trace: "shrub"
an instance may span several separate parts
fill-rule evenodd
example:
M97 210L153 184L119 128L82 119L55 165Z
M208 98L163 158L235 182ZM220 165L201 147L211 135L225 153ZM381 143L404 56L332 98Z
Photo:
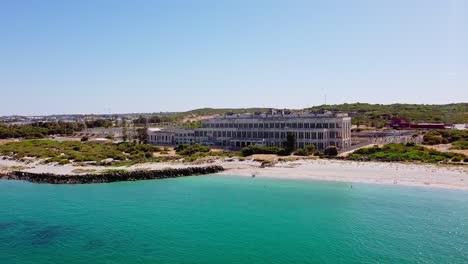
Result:
M455 162L466 159L466 156L462 154L447 152L442 152L432 149L428 149L421 146L400 144L386 144L383 148L373 147L360 149L349 155L347 159L360 160L369 160L392 161L416 161L433 163L453 160Z
M174 148L177 154L184 156L190 156L195 154L196 153L206 153L211 151L210 147L201 144L197 144L191 145L183 144Z
M324 151L324 155L328 156L329 157L334 157L338 155L338 151L336 147L334 146L331 146L327 147Z
M315 147L315 145L311 144L312 145L307 145L307 146L296 151L294 154L300 156L309 156L315 154L317 151Z
M284 149L276 146L255 146L251 145L241 149L240 153L242 157L250 156L256 154L269 154L284 155L285 151Z

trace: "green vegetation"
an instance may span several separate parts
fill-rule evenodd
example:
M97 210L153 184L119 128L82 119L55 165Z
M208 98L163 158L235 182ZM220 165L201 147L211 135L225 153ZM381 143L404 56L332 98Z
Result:
M284 151L284 155L289 155L295 150L296 146L296 138L294 133L288 133L286 137L286 141L284 142L283 143Z
M133 123L136 125L144 125L148 123L158 124L163 123L167 123L174 122L177 120L177 116L175 115L154 115L144 116L140 115L137 119L133 120Z
M25 138L30 139L39 138L43 138L49 135L54 135L58 134L63 135L70 135L77 131L81 131L84 127L84 125L80 123L62 122L45 122L41 123L34 123L30 125L6 125L0 124L0 139L13 138Z
M199 121L186 121L188 122L183 122L182 124L182 128L187 129L193 129L200 128L202 127L202 123Z
M324 155L328 157L334 157L338 155L338 150L337 150L336 146L331 146L327 147L324 151Z
M72 135L73 133L82 131L85 127L83 123L77 122L60 122L40 122L34 123L27 125L14 125L0 124L0 139L13 138L22 138L31 139L44 138L51 135ZM97 119L99 120L86 121L86 127L90 128L99 127L109 127L113 124L111 120L101 119Z
M286 149L275 146L255 146L251 145L244 148L240 150L240 155L244 157L249 156L256 154L268 154L285 155L285 150Z
M105 119L98 119L96 120L86 121L86 127L89 128L104 127L106 128L111 127L113 126L113 122L111 120Z
M444 144L452 143L452 149L468 149L468 130L435 130L429 132L424 135L423 140L423 144L427 145L431 145Z
M374 146L374 147L360 149L349 155L348 158L352 160L361 160L368 161L372 160L379 161L417 161L430 163L445 162L451 161L454 162L464 161L467 157L462 154L447 152L441 152L416 145L408 143L409 144L388 144L383 147Z
M394 104L388 105L360 103L355 103L351 104L329 105L316 106L308 109L313 111L324 110L347 112L352 116L352 123L356 125L365 125L375 127L383 127L388 123L388 119L394 116L402 117L416 123L420 122L447 123L468 123L468 103L464 103L441 105L404 104Z
M190 145L184 144L183 144L174 148L174 149L176 152L176 154L184 156L192 156L197 153L209 153L211 149L207 146L199 144Z
M14 142L8 143L0 146L0 155L8 156L18 160L28 157L43 158L45 163L56 162L60 164L66 164L72 162L92 162L103 165L107 165L110 163L105 161L107 159L112 159L112 163L138 163L153 160L153 153L159 151L159 148L149 145L144 144L122 143L117 144L107 143L82 142L70 141L60 142L49 140L30 140L32 141Z
M312 145L307 145L306 147L299 149L293 155L302 156L319 155L321 153L316 149L315 145L311 144Z

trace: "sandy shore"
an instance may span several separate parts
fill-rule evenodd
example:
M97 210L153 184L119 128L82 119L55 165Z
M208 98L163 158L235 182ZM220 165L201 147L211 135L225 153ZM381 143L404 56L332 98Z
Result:
M223 175L238 175L251 177L253 173L257 177L269 177L289 179L302 179L347 182L356 182L382 184L396 184L410 186L419 186L445 188L463 190L468 191L468 168L460 166L444 166L396 163L366 162L362 162L331 160L303 160L291 162L279 163L273 167L261 168L251 165L243 164L239 166L224 166L227 170L221 173Z
M301 160L277 163L272 167L260 168L260 163L252 160L240 161L236 160L232 161L218 160L213 162L200 164L164 163L149 163L123 167L114 167L94 166L78 167L70 165L47 165L35 163L27 164L15 161L0 159L0 170L15 166L27 167L24 171L40 173L44 172L60 174L75 174L77 169L81 169L99 171L111 169L125 169L129 170L146 169L183 168L196 166L217 165L222 166L227 170L219 174L251 177L254 173L257 177L269 177L289 179L301 179L348 182L357 182L383 184L396 184L400 185L434 187L464 190L468 191L468 168L464 166L445 166L395 163L361 162L334 160Z

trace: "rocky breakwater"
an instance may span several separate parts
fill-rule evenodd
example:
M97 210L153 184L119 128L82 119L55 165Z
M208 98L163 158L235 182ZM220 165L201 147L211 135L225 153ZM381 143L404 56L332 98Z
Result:
M21 180L36 183L63 184L80 184L105 183L123 181L132 181L157 179L174 178L188 176L192 176L216 173L224 170L223 166L207 166L203 167L171 168L159 170L137 171L123 171L98 174L63 175L60 175L48 173L35 173L18 171L14 171L4 174L0 174L0 179L17 180Z

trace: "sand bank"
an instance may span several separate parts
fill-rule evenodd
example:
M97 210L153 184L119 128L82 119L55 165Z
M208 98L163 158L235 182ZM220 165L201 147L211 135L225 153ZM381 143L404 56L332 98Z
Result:
M185 168L197 166L219 165L225 168L225 172L217 173L221 175L233 175L250 177L254 174L258 177L271 177L289 179L321 180L330 181L371 183L384 184L397 184L401 185L434 187L456 189L468 191L468 166L447 166L420 164L386 163L378 162L363 162L332 160L301 160L276 163L273 167L260 168L260 163L252 160L239 161L235 160L228 161L224 160L217 160L207 163L195 164L175 163L147 163L124 167L92 166L80 167L69 165L61 165L41 164L34 162L27 164L20 162L0 159L0 170L4 170L8 167L25 167L24 171L37 173L78 174L77 170L98 171L113 169L140 170L157 170L167 168Z

